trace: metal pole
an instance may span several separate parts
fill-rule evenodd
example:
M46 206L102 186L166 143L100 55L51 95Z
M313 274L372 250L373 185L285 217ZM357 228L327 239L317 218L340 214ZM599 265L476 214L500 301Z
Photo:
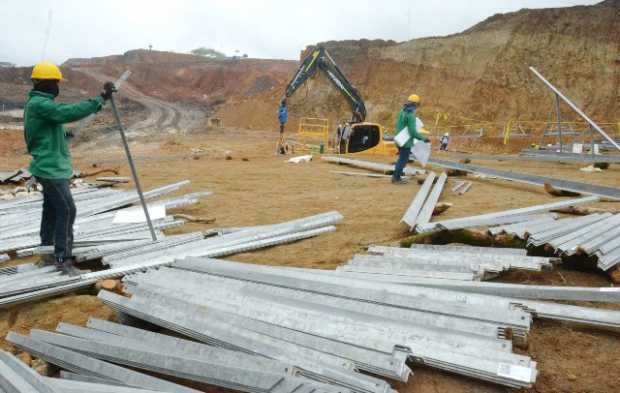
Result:
M529 67L530 70L550 89L559 97L564 101L580 116L593 128L598 132L606 139L615 147L620 151L620 146L603 130L592 120L579 108L571 101L566 97L554 86L547 80L533 67Z
M83 129L89 125L93 121L97 114L92 114L79 121L73 132L74 137L76 141L79 137ZM120 89L121 84L128 79L131 74L131 70L126 70L114 83L116 90Z
M557 123L560 151L561 154L563 151L562 133L561 118L560 98L558 94L556 92L556 105Z
M594 155L595 153L595 147L594 134L594 130L591 125L590 127L591 145L591 154Z
M122 123L115 103L113 94L110 99L111 107L118 126L128 161L140 200L145 216L151 235L153 241L157 241L157 238L150 217L140 184L138 176L130 150Z

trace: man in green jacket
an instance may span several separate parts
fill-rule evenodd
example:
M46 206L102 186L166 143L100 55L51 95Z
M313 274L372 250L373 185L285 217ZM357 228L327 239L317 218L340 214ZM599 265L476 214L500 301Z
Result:
M72 164L63 124L76 121L99 111L105 101L111 97L113 84L107 81L100 96L89 99L73 104L60 104L53 101L59 93L59 83L62 78L61 70L53 63L43 62L34 66L31 77L34 87L29 93L24 112L24 133L28 151L32 158L29 169L43 188L43 208L40 234L42 246L54 246L54 261L57 267L71 275L80 274L73 264L72 252L73 238L73 226L76 215L76 209L70 189L70 182L73 172Z
M414 139L418 139L428 143L428 139L420 134L417 130L416 119L416 110L420 103L420 97L412 93L397 116L395 131L396 135L407 126L410 138L402 147L399 147L399 153L392 176L392 184L407 184L406 180L402 179L403 171L409 160Z

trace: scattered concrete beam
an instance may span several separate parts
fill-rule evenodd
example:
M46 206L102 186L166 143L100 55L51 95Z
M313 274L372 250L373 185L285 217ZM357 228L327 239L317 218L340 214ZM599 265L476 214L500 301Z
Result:
M402 219L401 218L401 222L405 222L413 230L416 225L417 219L431 189L434 180L436 176L435 172L430 172L426 178L423 184L417 193Z
M547 212L561 207L598 202L599 196L589 196L576 199L567 200L522 208L514 209L468 217L458 218L435 222L417 226L417 232L428 232L436 230L453 230L471 227L499 225L532 220L536 214Z
M473 184L470 180L458 193L460 195L462 195L469 191Z
M331 163L348 165L374 171L380 172L386 174L391 174L394 169L393 165L379 163L367 161L353 159L341 157L323 156L322 155L321 160L326 161ZM419 174L423 174L426 172L424 170L414 169L416 168L405 167L403 172L405 175L414 176Z
M447 180L447 175L445 172L440 175L431 192L425 202L416 220L416 224L424 224L429 223L436 205L443 190L445 184Z
M606 186L602 186L566 180L509 171L504 171L486 167L457 163L452 161L435 159L430 159L429 164L452 169L473 173L477 173L489 176L493 176L507 180L540 186L548 184L557 189L598 196L603 198L615 200L620 200L620 189Z

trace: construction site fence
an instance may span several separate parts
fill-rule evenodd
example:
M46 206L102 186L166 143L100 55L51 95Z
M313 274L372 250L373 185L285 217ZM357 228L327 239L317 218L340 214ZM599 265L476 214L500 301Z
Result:
M326 147L328 145L330 132L329 123L329 119L319 118L309 118L305 117L300 119L297 137L301 143L318 142L323 142Z
M531 139L535 141L541 140L545 138L558 138L561 132L563 137L587 140L600 138L597 132L591 129L589 125L584 121L557 122L551 121L508 120L500 122L479 122L467 124L449 125L436 124L431 129L431 136L438 137L445 133L449 133L451 138L463 138L467 139L488 138L494 138L501 139L504 144L508 144L511 139ZM620 121L614 122L598 122L597 124L604 129L612 138L620 138Z

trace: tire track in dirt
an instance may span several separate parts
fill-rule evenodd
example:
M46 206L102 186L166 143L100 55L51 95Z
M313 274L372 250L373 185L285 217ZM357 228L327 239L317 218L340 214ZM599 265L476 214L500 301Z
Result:
M147 109L148 113L147 118L143 120L127 126L127 133L133 136L145 135L154 132L182 133L198 126L206 117L206 113L200 109L192 108L187 108L180 104L173 103L149 96L143 93L137 89L128 82L124 82L119 89L119 93L128 98L141 104ZM73 70L83 73L100 82L104 82L116 79L105 74L96 68L90 67L80 67Z

